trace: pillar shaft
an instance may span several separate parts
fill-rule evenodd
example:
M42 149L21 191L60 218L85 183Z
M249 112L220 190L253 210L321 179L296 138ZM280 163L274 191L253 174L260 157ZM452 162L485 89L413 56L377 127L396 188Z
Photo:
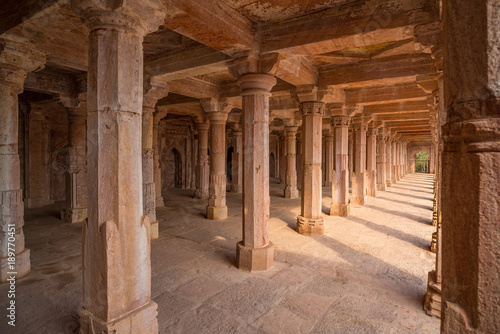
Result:
M299 197L299 193L297 187L297 172L296 165L297 167L296 146L297 146L296 142L297 126L285 126L286 138L286 171L285 182L284 197L287 198L294 199Z
M397 170L396 165L397 158L396 145L396 140L394 139L392 139L391 144L391 180L392 184L395 184L397 182L397 178L396 174Z
M378 131L377 140L377 190L382 191L386 191L386 144L383 127Z
M231 192L240 193L242 192L243 184L243 150L242 152L243 146L242 137L243 133L240 131L234 131L233 134L233 145L232 168L232 179Z
M153 139L153 128L154 120L153 116L154 108L143 106L142 123L142 162L143 184L143 207L144 215L148 217L150 221L150 225L151 239L157 239L159 235L159 229L158 222L156 218L156 198L154 174L155 173L154 166Z
M226 169L225 140L226 138L225 131L227 116L227 112L209 112L210 126L210 165L209 188L209 194L207 210L207 219L222 220L227 218L226 193Z
M284 134L280 134L280 169L279 167L280 175L280 184L285 184L286 182L287 159L287 149L286 151L287 145L286 136L286 132L282 133Z
M61 220L72 223L80 222L87 218L87 190L88 186L86 144L86 110L82 110L75 108L68 108L68 133L69 153L67 157L68 170L66 177L67 183L66 200L66 204L61 213Z
M377 169L376 171L377 163L377 144L376 135L377 129L371 128L367 130L367 164L366 162L367 168L367 195L372 197L376 197L377 187Z
M322 172L321 168L322 160L322 117L324 114L324 104L320 102L304 102L299 105L302 113L302 176L301 185L301 215L297 217L297 232L308 235L319 235L324 234L324 219L322 215Z
M156 117L153 122L153 171L155 190L155 201L156 207L164 207L164 200L162 196L162 190L161 192L162 187L161 182L162 184L161 171L159 151L159 133L158 129L159 123L159 118L157 121Z
M273 75L251 73L240 76L238 83L242 89L244 126L243 153L244 157L243 162L243 240L237 244L237 263L239 268L246 270L265 270L273 266L274 247L269 238L269 213L270 207L269 184L269 104L270 90L277 83Z
M393 181L392 174L392 169L393 171L392 162L392 139L387 134L386 139L386 186L388 187L392 186L392 179Z
M362 123L354 123L353 126L353 164L352 187L351 203L358 205L365 205L367 196L366 187L366 137L367 125Z
M350 212L349 199L349 180L348 157L348 134L350 121L350 117L346 116L332 116L332 125L335 139L334 152L335 161L334 162L335 169L333 173L332 196L330 215L343 216L348 216Z
M327 134L325 138L325 180L323 186L328 187L332 187L333 176L334 166L334 136L333 129L329 129Z
M209 195L209 168L208 145L208 134L209 126L208 122L206 123L197 123L198 135L198 154L197 177L197 189L195 193L195 197L201 199L208 199Z

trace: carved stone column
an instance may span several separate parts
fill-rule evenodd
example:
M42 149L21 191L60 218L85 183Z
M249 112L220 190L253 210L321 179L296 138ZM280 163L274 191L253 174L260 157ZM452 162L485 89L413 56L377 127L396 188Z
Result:
M243 133L238 125L238 131L233 131L233 145L232 168L232 177L231 192L240 193L242 192L243 184L243 146L242 137Z
M279 167L280 175L280 184L285 184L286 182L287 158L287 151L286 149L287 145L286 136L286 132L284 131L280 136L280 169Z
M367 196L366 192L366 139L367 125L366 121L360 118L355 118L352 123L353 133L353 164L352 187L351 203L357 205L365 205Z
M227 100L208 99L204 99L200 101L204 109L207 113L210 121L210 163L209 186L209 194L207 210L207 219L218 220L222 220L227 218L226 192L226 147L225 142L226 138L225 131L228 114L232 107Z
M303 156L301 190L301 215L297 217L297 232L307 235L319 235L324 234L325 230L324 225L324 218L322 215L322 177L321 164L322 156L321 152L322 140L322 118L324 114L324 103L315 101L308 101L300 103L300 110L302 114L302 148Z
M276 83L276 78L269 73L274 73L276 69L277 55L270 55L263 57L253 54L233 60L230 69L238 79L238 83L242 90L243 121L244 127L243 150L244 154L243 165L244 172L243 181L244 185L243 202L243 240L237 244L236 262L239 268L250 271L261 270L266 270L272 267L274 259L274 245L269 239L269 213L270 207L269 184L269 103L270 91Z
M296 168L297 164L296 151L296 137L298 126L300 123L293 119L289 119L284 121L285 125L286 141L286 173L285 182L284 197L287 198L294 199L299 197L299 192L297 188L297 172Z
M153 120L153 166L154 172L153 177L154 175L155 195L155 201L156 207L164 207L164 200L162 196L162 182L160 161L159 150L159 133L158 129L161 118L156 116L155 116Z
M348 157L348 134L350 122L350 116L332 116L332 123L335 139L334 153L335 159L335 169L333 174L332 195L332 200L330 212L330 215L343 216L348 216L350 212L349 197L349 180Z
M377 140L377 190L382 191L386 191L386 149L385 132L383 127L378 129Z
M81 101L77 98L71 98L61 97L61 103L66 107L68 114L68 142L69 153L67 157L68 168L66 180L67 180L66 203L65 207L61 211L61 220L71 223L81 222L87 218L87 196L88 190L87 159L86 148L87 144L86 137L86 126L87 110L80 107Z
M197 188L195 193L195 197L201 199L209 199L209 169L208 144L208 132L210 125L207 119L204 123L196 123L196 127L198 131L198 153L197 178Z
M393 139L390 136L390 131L389 129L386 133L386 181L386 185L387 187L391 187L393 182L391 181L393 180L392 173L393 168L392 167L393 162L392 161L392 143Z
M323 186L326 187L332 187L333 174L334 168L334 136L333 129L329 128L327 131L325 138L325 180Z
M23 44L0 39L0 168L0 220L1 224L0 235L0 282L5 282L12 276L20 278L26 275L30 270L30 251L25 246L23 227L24 223L24 207L22 191L20 187L20 164L18 150L18 122L19 118L18 111L18 96L23 90L24 79L27 73L41 67L45 61L44 55L35 51Z
M376 171L377 164L376 155L377 157L376 151L377 139L376 141L377 128L369 128L367 131L367 144L366 148L367 150L366 154L367 158L367 174L366 172L367 178L367 195L372 197L376 197L377 193L377 169Z
M151 301L150 226L149 218L143 214L142 165L141 143L143 96L143 36L163 22L164 14L159 2L150 0L115 2L106 7L97 2L72 0L73 8L84 20L90 31L89 42L87 138L88 136L88 172L89 176L88 219L83 227L83 306L80 310L80 333L158 333L157 316L157 305Z
M396 184L397 180L397 178L396 174L397 170L396 165L397 161L396 142L397 140L394 136L391 141L391 180L392 184Z

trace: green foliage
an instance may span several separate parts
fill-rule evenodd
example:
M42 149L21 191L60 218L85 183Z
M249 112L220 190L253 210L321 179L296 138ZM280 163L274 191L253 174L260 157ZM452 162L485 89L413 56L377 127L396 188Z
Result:
M424 152L425 151L421 151L416 154L416 159L419 160L429 160L429 156L428 153Z

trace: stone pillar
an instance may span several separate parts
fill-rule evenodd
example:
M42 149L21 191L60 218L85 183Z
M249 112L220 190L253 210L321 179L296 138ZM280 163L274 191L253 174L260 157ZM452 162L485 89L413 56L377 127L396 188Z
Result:
M227 218L226 191L226 147L225 143L226 137L226 123L228 114L232 107L227 100L207 99L203 99L200 101L210 120L210 163L209 186L209 194L207 210L207 219L218 220L223 220Z
M391 143L391 180L392 184L396 184L397 180L396 173L397 168L396 167L397 156L396 147L396 138L392 138Z
M443 1L444 81L444 105L447 117L446 122L442 128L444 143L441 186L443 231L443 252L442 333L500 333L500 135L500 72L499 68L500 50L500 16L498 0L481 0L470 2L450 0Z
M157 117L154 117L153 124L153 165L154 173L155 197L156 197L155 201L156 207L164 207L164 200L162 196L162 184L160 160L159 151L159 133L158 128L161 118Z
M333 129L328 129L325 138L325 180L323 186L326 187L332 187L333 174L334 168L334 136Z
M297 218L297 232L307 235L321 235L325 233L324 223L324 219L322 215L322 173L321 168L322 156L321 152L322 140L322 118L324 114L324 102L308 101L300 103L300 110L302 114L302 141L303 163L301 185L301 214Z
M0 282L5 282L12 276L20 278L26 275L30 270L30 250L25 247L23 227L24 223L24 207L22 191L20 187L20 164L18 150L18 123L19 119L18 110L18 96L23 90L24 79L27 73L40 67L45 61L45 57L40 53L36 52L25 45L18 43L0 39L0 169L0 220L1 224L0 237Z
M349 176L349 187L353 186L352 185L352 177L354 170L354 137L353 133L350 133L348 139L348 156Z
M390 131L387 131L386 136L386 186L391 188L392 184L392 155L392 139L390 136Z
M295 119L291 119L286 121L285 131L286 135L286 173L285 182L284 197L287 198L294 199L299 197L299 192L297 188L297 172L296 167L297 163L296 152L296 136L298 128L298 123ZM290 124L294 124L293 126Z
M352 125L353 131L353 164L352 187L351 203L355 205L365 205L367 196L366 191L367 186L366 181L366 141L367 123L362 118L355 118Z
M149 218L143 214L142 169L141 146L143 94L143 38L148 32L148 27L157 28L164 18L158 1L131 0L126 2L116 2L106 7L87 1L72 0L73 10L83 18L90 30L87 93L88 117L87 121L88 155L88 219L83 226L83 306L80 310L80 333L158 333L157 306L151 299L150 228Z
M376 138L377 140L377 190L382 191L386 191L386 149L385 132L383 127L378 129L378 133Z
M283 134L280 134L280 184L285 184L286 180L287 160L287 154L286 149L287 145L286 138L286 133L284 130Z
M238 128L239 131L233 131L233 145L232 168L232 179L231 192L240 193L242 192L243 184L243 150L242 152L243 146L242 137L243 133L239 127Z
M274 75L266 74L276 70L275 66L277 59L276 55L270 55L262 57L255 54L251 54L233 60L230 66L230 70L234 76L239 78L238 83L242 90L242 102L244 131L243 146L243 167L244 171L243 178L243 240L237 244L236 264L241 269L251 271L266 270L272 267L274 259L274 245L269 239L269 214L270 206L269 183L269 103L270 91L277 81ZM266 73L254 73L259 70Z
M330 211L330 215L343 216L348 216L350 212L349 197L349 180L348 157L348 135L350 120L350 116L332 116L332 125L335 139L334 152L335 161L334 162L335 169L333 173L332 196L332 201Z
M208 137L209 123L207 119L204 123L196 123L198 134L198 151L197 180L197 188L195 193L195 197L199 199L209 199L209 168L208 145Z
M81 100L75 98L61 98L61 103L65 106L68 113L68 146L69 152L67 158L67 162L68 168L66 176L66 204L61 211L61 220L70 223L74 223L81 222L87 218L87 192L88 187L86 137L86 126L87 110L80 107Z
M367 195L372 197L376 197L377 185L377 168L376 170L377 164L377 137L376 139L377 129L375 128L369 128L367 132L367 144L366 148L367 152L366 151L367 163L366 162L367 170Z

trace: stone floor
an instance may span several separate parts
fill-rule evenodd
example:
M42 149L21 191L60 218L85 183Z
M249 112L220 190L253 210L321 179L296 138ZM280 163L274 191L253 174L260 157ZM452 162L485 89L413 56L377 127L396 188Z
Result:
M427 272L433 268L435 257L430 251L432 206L432 175L410 174L386 192L379 192L379 198L369 198L366 207L352 207L350 217L345 218L325 216L326 234L318 237L305 237L294 232L296 217L300 210L300 199L290 200L282 197L283 186L273 181L271 185L271 239L276 247L275 266L270 271L251 274L234 268L235 245L241 238L241 195L228 193L229 220L221 221L204 220L206 201L193 199L193 190L176 189L164 194L167 207L158 209L160 224L160 238L152 243L152 297L158 305L160 333L380 333L439 333L439 320L425 315L422 304L426 288ZM46 334L64 334L78 332L77 311L81 304L81 224L66 225L57 219L61 204L29 211L25 215L26 246L31 249L32 269L29 275L17 281L17 327L6 327L5 315L0 324L0 333ZM0 309L5 310L7 287L4 283L0 288ZM326 213L329 209L331 188L324 188L323 206Z

